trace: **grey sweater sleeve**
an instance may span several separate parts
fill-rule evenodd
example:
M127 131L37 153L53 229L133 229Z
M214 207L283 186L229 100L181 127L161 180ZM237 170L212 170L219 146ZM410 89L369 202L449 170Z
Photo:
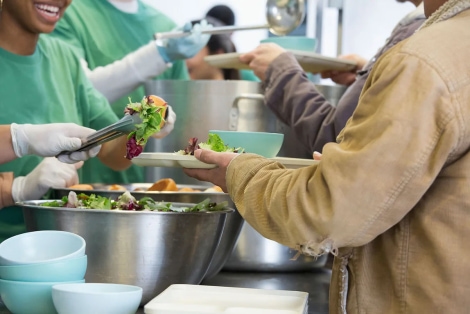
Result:
M310 153L317 151L321 152L323 147L326 143L336 141L336 137L344 127L347 121L352 115L358 103L359 98L370 71L378 58L397 43L413 34L424 21L424 18L418 18L406 25L398 25L385 44L363 70L359 72L356 81L348 88L339 101L336 107L329 103L308 78L292 54L287 52L275 59L268 69L264 83L266 104L276 115L279 119L291 127L295 135Z

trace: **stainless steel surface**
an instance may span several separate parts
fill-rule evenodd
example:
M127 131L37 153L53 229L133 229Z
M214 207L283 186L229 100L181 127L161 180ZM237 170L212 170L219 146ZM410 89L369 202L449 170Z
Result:
M151 183L136 183L132 184L122 185L132 192L131 194L138 199L145 197L150 197L157 201L175 202L184 203L198 203L210 197L211 201L219 203L225 201L229 203L228 208L235 208L234 204L227 193L190 192L164 192L142 191L132 191L138 188L146 189L152 185ZM230 256L234 248L243 225L244 221L236 209L233 213L227 214L223 231L221 238L206 274L204 278L210 278L217 274L223 267ZM91 185L97 189L92 191L83 191L83 193L91 193L110 198L117 199L124 191L111 191L107 189L108 185L96 184ZM64 196L68 195L71 189L64 188L62 189L53 189L51 196L54 199L60 199ZM204 186L196 185L176 185L179 187L190 187L194 189L204 189Z
M201 33L206 34L217 34L230 33L237 31L259 29L268 29L272 33L280 36L288 34L298 27L303 21L305 17L305 4L304 0L268 0L266 4L266 17L267 23L262 25L242 26L233 26L215 27L206 30L202 30ZM178 31L172 32L156 33L154 37L158 39L175 38L189 36L192 32Z
M136 285L143 288L142 304L146 303L173 283L200 284L208 269L222 235L224 225L227 215L234 213L233 209L216 212L183 213L142 211L138 212L65 208L53 208L39 206L44 201L26 201L18 206L22 207L27 230L61 230L75 233L83 237L87 243L88 266L85 278L87 282L115 283ZM182 203L178 203L174 205L189 205Z
M243 226L236 245L231 255L224 265L223 269L230 271L259 271L263 272L284 271L306 271L321 268L326 265L327 255L316 258L304 255L300 255L297 259L293 259L298 252L278 243L265 238L255 230L246 222Z
M303 291L309 293L307 314L328 314L328 296L329 284L331 276L331 271L327 270L317 270L319 271L292 273L255 273L233 272L222 272L209 280L203 280L202 285L237 287L267 289L284 290ZM0 300L0 314L11 314ZM144 308L141 306L135 314L144 314Z

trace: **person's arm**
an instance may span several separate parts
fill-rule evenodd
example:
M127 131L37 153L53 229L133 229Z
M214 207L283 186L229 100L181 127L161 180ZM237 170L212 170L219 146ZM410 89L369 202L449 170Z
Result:
M221 160L218 168L189 172L201 178L213 178L217 175L226 176L227 188L239 211L246 221L265 237L312 255L317 255L332 251L336 248L361 246L371 241L401 220L423 197L446 163L457 157L454 153L462 138L467 138L465 124L460 119L461 115L459 99L454 98L441 76L442 72L408 53L395 53L383 56L372 72L361 96L359 105L340 136L340 143L330 143L325 146L320 164L294 170L286 170L280 164L256 155L242 154L232 160ZM212 152L207 157L216 158Z
M13 172L6 172L4 173L0 173L0 209L10 206L14 204L14 201L12 197L12 185L14 177L14 176Z
M15 159L17 157L13 148L12 140L11 135L10 129L10 125L0 125L0 147L2 148L2 152L0 155L0 164L2 164L10 161ZM1 203L1 199L0 197L0 201Z
M336 106L332 105L316 88L314 83L309 80L293 56L289 53L285 53L276 58L267 71L265 87L265 103L276 115L279 119L291 127L299 140L312 154L315 150L321 152L325 144L336 141L338 135L344 127L356 108L358 103L360 94L368 77L368 73L361 75L345 92L341 97Z
M73 163L93 157L98 153L100 147L96 147L88 151L81 152L72 152L78 148L82 145L82 140L95 131L72 123L57 123L33 125L34 124L14 124L0 126L0 133L1 137L0 142L3 152L0 157L0 164L8 162L18 157L29 155L35 155L43 157L50 157L57 156L60 161L67 163ZM73 153L62 154L62 152L71 152Z
M82 59L82 65L88 77L91 81L96 89L102 93L111 103L128 94L144 82L161 74L171 67L172 63L179 60L183 60L191 57L198 53L208 42L210 35L201 34L201 30L212 27L204 20L199 24L195 24L192 28L190 23L186 25L187 31L191 31L191 35L180 38L173 38L162 41L151 41L146 45L120 59L108 65L97 67L92 70L89 69L86 60Z

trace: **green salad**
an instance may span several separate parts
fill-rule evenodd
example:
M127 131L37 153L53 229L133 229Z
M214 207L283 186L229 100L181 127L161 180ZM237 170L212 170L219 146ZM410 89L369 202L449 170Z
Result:
M93 194L89 195L83 193L77 194L75 192L71 191L68 196L64 196L61 200L56 200L42 203L41 206L53 207L76 208L114 210L141 211L177 212L194 212L217 211L225 209L228 205L226 201L218 203L212 202L208 198L192 207L187 207L175 206L171 203L167 202L158 202L149 197L144 197L138 200L127 191L120 196L115 200L105 197Z
M213 133L209 133L207 142L198 143L198 138L190 138L188 147L175 153L185 155L194 155L194 151L198 149L204 149L211 150L217 152L226 152L243 153L244 149L240 147L236 148L226 145L220 137L219 135Z

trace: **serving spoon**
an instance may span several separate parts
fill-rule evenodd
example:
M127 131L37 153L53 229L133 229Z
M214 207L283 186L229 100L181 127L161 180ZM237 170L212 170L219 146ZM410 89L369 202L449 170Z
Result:
M215 27L201 31L202 34L216 34L231 33L235 31L259 29L268 29L273 34L280 36L288 34L298 27L303 21L305 17L305 0L268 0L266 4L266 13L267 23L262 25L242 26L233 26ZM177 38L191 35L191 31L176 31L172 32L167 32L157 33L154 35L155 39Z

